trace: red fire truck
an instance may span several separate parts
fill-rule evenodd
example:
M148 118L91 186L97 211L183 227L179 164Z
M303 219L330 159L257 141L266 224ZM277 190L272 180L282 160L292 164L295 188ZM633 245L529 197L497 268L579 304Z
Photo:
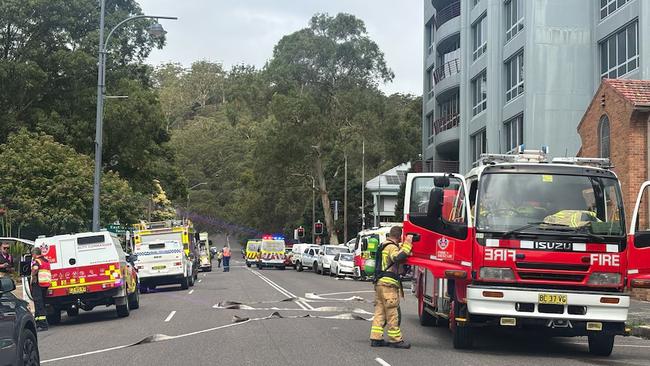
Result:
M471 348L476 327L491 326L525 330L556 336L588 336L589 350L593 355L611 355L615 335L624 335L629 303L629 287L650 287L650 230L648 209L650 205L650 181L642 185L630 230L627 235L620 184L607 159L561 158L548 161L545 151L520 150L512 154L485 154L468 175L440 173L408 174L405 202L404 234L414 236L413 254L408 263L416 266L415 279L421 325L449 324L455 348Z

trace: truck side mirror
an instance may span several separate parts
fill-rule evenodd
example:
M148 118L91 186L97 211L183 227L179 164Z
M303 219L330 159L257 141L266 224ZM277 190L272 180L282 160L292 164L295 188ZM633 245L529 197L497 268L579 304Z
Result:
M440 219L442 216L442 209L443 205L444 193L443 189L436 187L434 187L430 192L428 205L427 208L427 217L436 220Z

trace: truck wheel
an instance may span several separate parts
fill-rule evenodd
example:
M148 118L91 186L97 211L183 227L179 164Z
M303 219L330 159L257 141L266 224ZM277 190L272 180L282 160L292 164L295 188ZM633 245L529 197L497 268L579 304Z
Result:
M185 290L189 288L189 281L190 281L188 277L184 277L181 281L180 283L182 291L183 290Z
M79 308L75 307L73 308L68 308L66 311L68 317L75 317L79 315Z
M459 326L455 319L457 315L467 313L460 311L462 305L454 301L453 305L454 313L450 325L452 330L453 338L453 345L455 349L471 349L473 346L474 334L473 329L469 326Z
M124 305L116 305L116 310L117 316L121 318L128 317L130 313L130 311L128 303L128 299L127 298Z
M61 311L62 310L54 308L51 314L47 314L46 317L47 320L49 325L57 324L61 322Z
M131 309L138 309L139 307L139 297L140 291L136 287L136 289L132 294L128 295L128 307Z
M21 333L18 344L19 354L20 358L17 360L19 366L33 366L40 365L40 359L38 347L35 335L32 330L25 328Z
M246 262L246 265L249 269L251 267L251 263L250 262Z
M589 351L592 355L601 356L610 356L613 350L614 342L615 335L605 334L589 334L588 337L588 343Z

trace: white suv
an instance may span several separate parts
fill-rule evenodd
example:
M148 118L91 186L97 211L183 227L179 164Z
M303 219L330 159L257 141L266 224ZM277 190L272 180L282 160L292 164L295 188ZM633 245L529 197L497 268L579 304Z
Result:
M314 269L318 267L317 263L318 257L318 253L320 249L320 245L313 245L304 249L301 255L300 254L300 259L297 263L297 271L303 271L305 267Z
M330 271L331 265L336 254L343 253L349 253L349 249L344 245L325 245L320 248L317 259L317 265L314 271L320 274L324 275Z

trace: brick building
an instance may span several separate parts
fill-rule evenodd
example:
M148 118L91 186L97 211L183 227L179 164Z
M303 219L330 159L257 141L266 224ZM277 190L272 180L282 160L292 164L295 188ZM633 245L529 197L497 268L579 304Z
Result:
M639 188L643 182L650 179L650 162L648 158L650 153L650 137L648 133L648 125L650 121L650 80L608 79L603 79L591 102L577 127L582 142L582 146L579 151L579 156L610 158L616 173L620 179L626 213L626 225L629 227ZM639 298L650 301L650 290L635 290L635 295Z

